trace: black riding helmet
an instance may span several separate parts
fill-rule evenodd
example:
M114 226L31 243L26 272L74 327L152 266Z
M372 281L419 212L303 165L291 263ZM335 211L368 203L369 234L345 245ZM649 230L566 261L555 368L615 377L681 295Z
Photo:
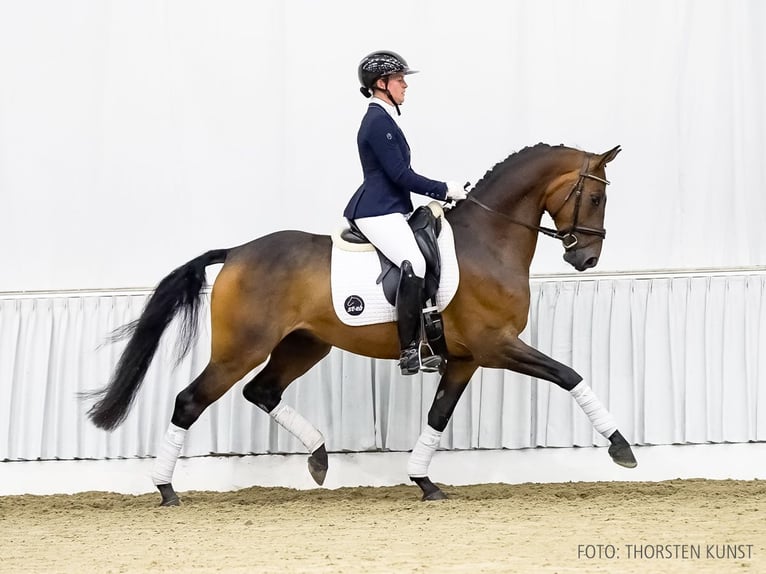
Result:
M358 78L361 85L360 92L367 98L372 96L372 87L379 78L384 78L399 73L407 75L418 72L410 69L405 59L397 53L390 51L376 51L364 57L359 64L358 69ZM386 93L393 102L393 100L386 86ZM399 113L398 105L394 103L395 107Z

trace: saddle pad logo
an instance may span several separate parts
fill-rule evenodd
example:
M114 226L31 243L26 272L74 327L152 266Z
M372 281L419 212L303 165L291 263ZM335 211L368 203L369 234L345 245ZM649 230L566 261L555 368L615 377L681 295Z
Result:
M356 295L351 295L345 300L344 305L345 310L349 315L356 316L360 315L364 310L365 306L364 302L362 298Z

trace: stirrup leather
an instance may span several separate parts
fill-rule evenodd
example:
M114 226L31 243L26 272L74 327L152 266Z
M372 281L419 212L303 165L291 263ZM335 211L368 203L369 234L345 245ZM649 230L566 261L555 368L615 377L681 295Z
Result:
M403 375L408 375L415 374L419 371L427 373L438 372L442 372L446 366L444 358L433 347L427 336L425 320L430 314L434 312L435 307L427 307L422 310L422 316L419 341L411 346L401 351L399 365Z

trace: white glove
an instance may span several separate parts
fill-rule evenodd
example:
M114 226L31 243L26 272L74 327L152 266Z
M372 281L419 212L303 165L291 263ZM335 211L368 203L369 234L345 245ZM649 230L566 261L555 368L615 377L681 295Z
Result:
M463 200L467 198L467 193L464 188L462 184L452 181L446 183L447 187L447 191L446 198L451 200L458 201Z

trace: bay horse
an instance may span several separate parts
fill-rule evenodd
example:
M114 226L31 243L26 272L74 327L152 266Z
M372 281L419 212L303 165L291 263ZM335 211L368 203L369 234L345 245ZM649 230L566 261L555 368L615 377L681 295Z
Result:
M211 290L211 357L205 368L176 398L170 425L159 446L152 477L162 497L162 506L180 503L172 485L173 471L188 429L206 408L252 370L268 359L268 364L243 387L244 396L302 441L310 454L308 464L311 475L321 485L329 465L323 435L290 406L281 402L284 389L328 354L333 346L364 356L387 359L400 357L395 323L348 327L338 319L331 302L331 237L287 229L267 235L237 247L208 251L172 271L157 285L139 318L118 330L115 337L130 337L108 385L89 395L98 399L87 414L95 425L109 431L124 420L170 321L182 313L181 357L194 342L206 266L224 263ZM422 489L424 501L446 497L428 477L428 467L445 428L469 380L479 367L507 369L554 383L572 395L598 431L610 441L609 453L615 463L632 468L638 463L614 419L578 373L519 340L527 323L530 301L529 270L540 232L562 241L565 260L580 272L597 265L605 236L606 166L621 151L619 146L601 154L540 143L511 155L488 171L464 200L445 212L453 231L460 278L457 292L442 314L448 359L428 415L428 422L412 451L407 467L410 478ZM542 213L549 212L556 229L540 226Z

